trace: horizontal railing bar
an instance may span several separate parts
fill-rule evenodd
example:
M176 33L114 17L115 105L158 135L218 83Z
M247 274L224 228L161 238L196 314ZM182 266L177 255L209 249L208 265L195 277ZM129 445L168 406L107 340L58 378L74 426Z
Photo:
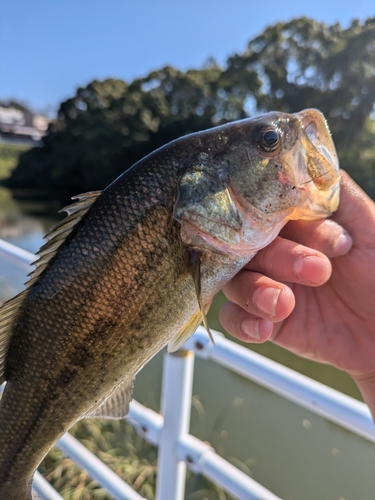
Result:
M0 257L24 269L29 270L31 264L37 259L36 255L23 249L4 240L0 239Z
M80 466L85 469L89 473L91 477L98 481L116 500L146 500L141 496L105 464L69 433L67 433L58 441L57 446L69 456Z
M33 488L42 500L65 500L59 494L37 470L34 476L33 484Z
M185 435L178 442L176 448L176 457L185 461L193 472L201 474L215 483L220 485L226 492L242 500L281 500L278 497L217 454L213 448L191 435Z
M367 405L337 391L250 350L224 338L219 332L214 332L215 345L212 345L204 329L200 327L194 335L185 343L184 348L194 350L196 355L205 359L210 359L285 398L375 443L375 426Z
M135 428L139 434L152 444L156 446L159 444L161 431L163 426L164 420L162 416L154 411L134 400L130 403L129 412L126 418L133 421L131 423Z

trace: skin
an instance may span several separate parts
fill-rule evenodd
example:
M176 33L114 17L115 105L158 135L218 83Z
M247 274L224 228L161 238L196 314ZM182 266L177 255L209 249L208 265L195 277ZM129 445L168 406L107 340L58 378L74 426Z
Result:
M330 220L308 222L302 221L290 222L275 241L258 253L254 259L223 288L229 301L221 310L220 319L224 328L235 337L242 341L260 343L270 340L301 356L334 366L349 373L359 388L374 417L375 413L375 250L375 204L354 182L346 173L342 172L340 206Z

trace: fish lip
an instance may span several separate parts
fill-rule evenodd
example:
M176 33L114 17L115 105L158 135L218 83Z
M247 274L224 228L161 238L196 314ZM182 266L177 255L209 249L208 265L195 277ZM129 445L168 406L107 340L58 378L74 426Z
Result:
M286 168L294 173L297 187L301 194L301 203L295 207L289 217L292 221L296 219L315 220L329 216L337 209L339 198L339 187L340 181L339 162L329 129L323 114L319 111L314 109L307 109L295 114L299 124L296 141L292 149L283 154L282 159L285 163Z
M318 190L322 191L326 191L334 187L339 180L339 162L335 148L328 125L324 116L321 112L315 109L307 109L295 114L300 124L300 128L298 134L299 141L304 151L307 172Z
M289 220L296 220L300 219L305 220L316 220L328 217L337 210L339 202L340 182L337 183L327 191L323 191L318 189L312 179L310 179L299 186L298 186L302 193L303 199L302 203L295 207L289 217ZM339 179L341 177L339 172ZM321 197L321 203L319 200Z

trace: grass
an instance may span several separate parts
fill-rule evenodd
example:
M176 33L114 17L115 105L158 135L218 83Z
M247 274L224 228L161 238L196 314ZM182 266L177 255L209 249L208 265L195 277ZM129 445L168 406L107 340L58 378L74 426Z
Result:
M133 427L125 421L115 421L91 420L87 419L76 424L72 430L72 434L77 438L91 451L143 496L150 500L154 500L154 492L156 473L156 461L157 453L155 448L139 437ZM90 500L94 499L109 500L113 498L107 494L104 489L84 471L55 447L43 461L39 470L66 500Z
M4 179L4 178L8 177L12 169L17 165L20 154L26 151L31 148L29 146L25 146L14 144L4 144L0 143L0 179Z
M71 430L72 434L142 496L149 500L155 500L155 492L157 472L157 449L138 435L132 425L124 420L118 421L110 421L95 419L84 419L76 424ZM108 500L112 498L104 489L73 461L62 453L58 448L54 447L48 454L39 468L41 473L66 500ZM232 500L231 496L227 495L221 488L211 483L201 476L195 475L187 470L186 500Z

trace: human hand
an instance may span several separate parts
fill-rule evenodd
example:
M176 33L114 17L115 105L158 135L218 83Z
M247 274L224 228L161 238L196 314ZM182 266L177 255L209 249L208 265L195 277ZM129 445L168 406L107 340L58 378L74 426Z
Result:
M270 340L302 356L333 365L351 374L374 412L375 401L370 402L368 392L375 393L375 205L349 177L346 173L342 172L340 209L329 220L309 222L303 221L290 222L276 240L257 254L251 262L223 288L229 302L224 305L220 314L220 320L227 331L242 341L259 342Z

